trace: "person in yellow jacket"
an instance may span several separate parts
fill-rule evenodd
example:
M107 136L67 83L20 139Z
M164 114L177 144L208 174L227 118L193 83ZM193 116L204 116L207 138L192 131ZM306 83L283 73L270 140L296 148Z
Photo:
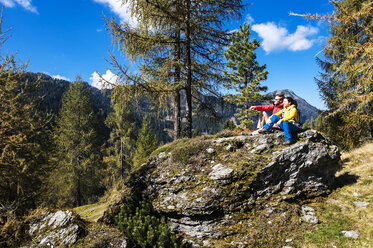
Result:
M297 132L298 128L297 129L296 123L298 123L297 117L297 113L296 102L293 98L289 97L285 97L283 101L283 109L278 112L270 117L270 119L267 124L263 126L263 129L259 130L259 133L263 133L268 131L271 128L275 126L275 127L279 127L284 131L285 139L285 145L289 145L294 143L294 140L292 136L293 133Z

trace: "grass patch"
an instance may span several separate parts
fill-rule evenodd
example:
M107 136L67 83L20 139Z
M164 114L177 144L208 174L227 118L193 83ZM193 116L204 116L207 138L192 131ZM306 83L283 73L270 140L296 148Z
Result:
M237 135L234 131L225 129L226 130L223 130L220 132L214 135L213 137L218 138L223 138L228 137L237 136Z
M102 203L98 202L97 203L86 205L75 208L74 209L78 214L90 208L92 208L100 205Z
M182 138L184 139L179 139L175 141L162 146L152 152L150 156L157 156L161 153L163 152L167 154L168 153L172 152L176 147L182 147L187 145L194 141L196 139ZM204 136L201 136L197 138L200 139L202 138L199 138Z
M79 214L82 218L88 220L92 220L102 215L102 211L106 209L108 207L105 205L98 205L94 207L93 208L84 210L84 211Z
M186 145L176 147L172 152L172 159L174 162L178 162L184 164L189 164L195 162L196 158L197 155L208 148L208 145L211 143L201 140L203 141L197 141L195 140L191 142L193 143L185 144Z
M373 142L352 151L342 154L343 168L336 176L346 180L340 181L337 189L326 198L324 202L315 203L314 207L321 223L312 228L306 236L306 240L302 247L336 247L341 248L348 247L373 247L373 187L373 179L371 173L373 169ZM341 231L350 231L352 230L357 231L360 236L358 239L346 238ZM353 203L357 201L369 203L369 207L358 207ZM355 180L347 180L353 176Z
M342 231L346 230L350 230L353 224L353 220L343 214L341 208L337 206L333 205L334 206L327 206L323 209L318 209L318 213L322 213L320 217L321 224L318 225L316 230L306 235L306 238L309 242L318 247L332 247L334 246L341 247L349 241L349 238L344 237Z

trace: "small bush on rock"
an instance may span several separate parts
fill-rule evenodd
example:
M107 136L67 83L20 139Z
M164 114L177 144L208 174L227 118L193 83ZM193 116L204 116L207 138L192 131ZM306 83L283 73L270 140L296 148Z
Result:
M119 214L116 218L116 224L119 228L128 238L130 243L135 246L139 246L144 248L159 247L186 247L170 230L166 218L157 216L153 208L150 200L139 201L139 205L132 201L122 206Z
M231 120L227 119L224 123L223 126L223 130L234 130L236 127L235 123Z

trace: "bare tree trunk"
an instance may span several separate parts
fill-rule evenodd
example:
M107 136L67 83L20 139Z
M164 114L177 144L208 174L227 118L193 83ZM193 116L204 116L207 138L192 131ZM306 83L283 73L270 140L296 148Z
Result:
M180 93L178 90L174 92L173 106L174 110L174 140L176 140L180 138L181 130L181 124L180 119L181 121L180 110Z
M82 205L82 201L81 188L81 182L80 175L78 175L77 186L77 205L80 206Z
M180 26L176 31L176 35L175 40L176 38L175 53L175 62L176 60L175 71L174 82L178 85L176 89L175 89L173 102L174 112L174 140L176 140L180 138L181 130L181 125L180 96L180 88L179 86L181 78L181 71L180 66L179 64L181 55L180 46Z
M187 0L186 3L185 29L185 57L186 79L186 88L185 86L186 94L186 117L187 121L186 128L186 134L188 138L192 138L192 125L193 127L192 120L192 78L191 57L191 37L190 31L191 33L190 26L190 0Z

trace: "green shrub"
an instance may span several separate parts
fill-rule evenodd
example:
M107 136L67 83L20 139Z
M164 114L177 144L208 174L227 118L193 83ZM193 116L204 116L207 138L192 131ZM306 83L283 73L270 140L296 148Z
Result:
M139 246L144 248L159 247L186 247L186 245L182 244L181 240L178 238L170 231L168 223L164 217L161 217L156 214L153 208L150 200L144 200L137 204L133 201L129 201L129 203L122 206L119 214L116 218L116 224L119 228L121 232L125 234L128 238L130 243L135 246Z
M19 216L12 210L7 210L0 208L0 247L5 247L3 248L12 247L19 247L20 243L27 237L24 237L25 229L25 225L23 217Z
M237 127L236 126L235 124L232 120L228 119L224 122L223 126L223 130L233 130Z

